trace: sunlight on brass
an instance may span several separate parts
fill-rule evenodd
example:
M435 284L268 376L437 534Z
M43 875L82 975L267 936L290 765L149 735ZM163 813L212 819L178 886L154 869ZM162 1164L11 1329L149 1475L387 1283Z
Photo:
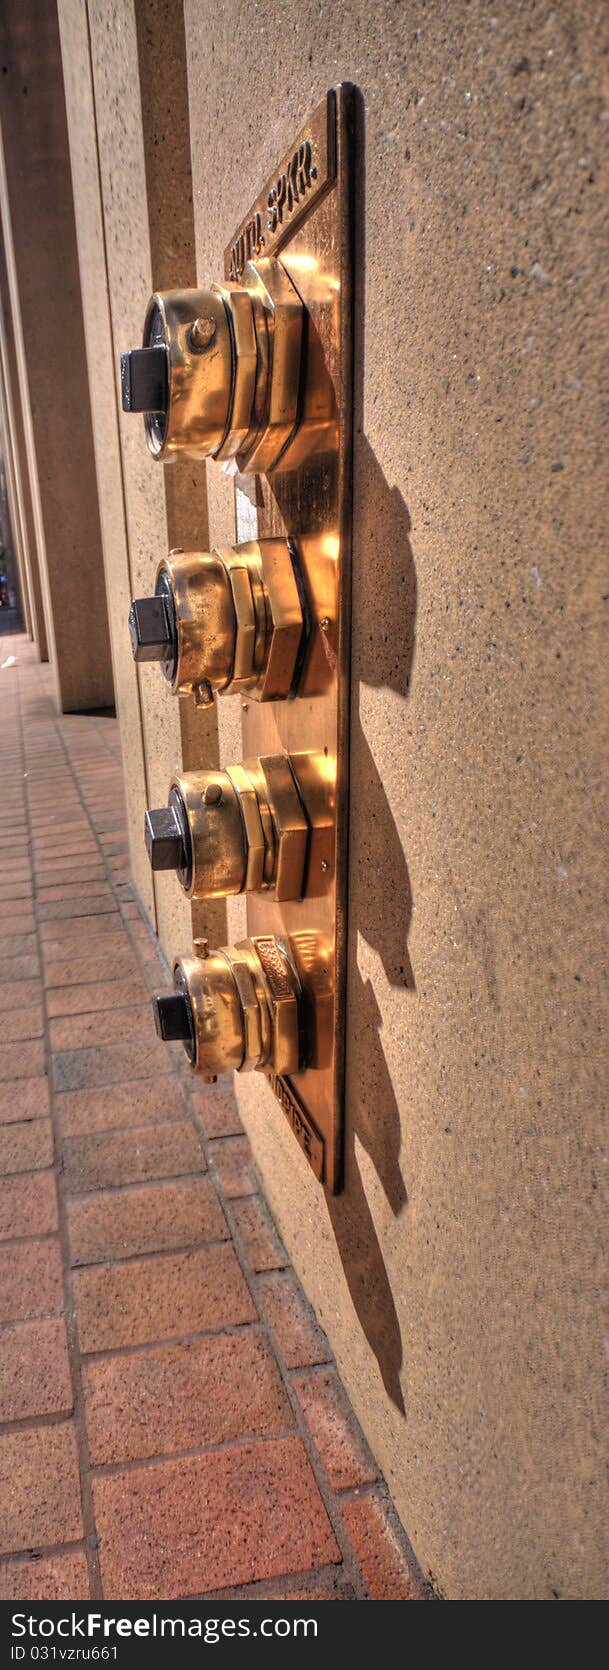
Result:
M286 540L270 538L202 553L172 553L161 561L157 574L157 592L163 581L169 585L176 626L176 661L165 661L165 670L175 692L191 691L197 704L208 705L213 693L247 691L253 699L263 702L287 697L291 692L305 630L303 607L294 573L293 562Z
M290 278L303 303L306 322L306 360L302 361L297 423L285 443L279 467L265 473L265 448L247 454L247 468L258 468L254 499L258 540L288 538L298 552L298 598L288 596L294 576L280 560L265 563L265 585L282 632L265 671L265 694L274 700L244 702L241 712L244 762L286 756L310 825L301 894L266 887L247 895L247 933L255 944L287 942L305 996L306 1054L295 1068L268 1074L276 1099L315 1175L336 1192L342 1185L346 979L350 573L352 508L353 249L355 96L348 86L330 93L309 119L268 178L225 251L226 279L248 287L253 268L261 277L265 262L273 257ZM292 653L287 625L293 606L296 637L303 596L307 601L311 620L305 655L298 660L293 700L284 694ZM285 335L283 389L287 394L295 360ZM282 412L287 430L291 409Z
M277 259L268 257L248 264L243 284L211 283L210 288L156 292L149 301L144 326L144 347L123 354L121 361L123 404L125 411L143 411L147 440L154 457L167 460L179 453L222 460L236 456L241 470L270 470L276 468L299 420L299 396L304 350L303 306L296 285Z
M189 1037L182 1037L193 1069L207 1076L228 1071L266 1070L276 1073L297 1071L300 1057L300 1022L301 986L287 946L274 941L246 939L238 944L208 951L204 959L195 954L179 958L174 965L174 988L186 994L192 1024Z
M147 812L146 827L149 854L153 869L174 869L187 896L196 899L226 897L242 892L265 890L278 901L300 899L306 887L313 897L326 891L319 883L329 865L333 847L335 793L325 758L316 755L296 757L293 761L281 753L221 768L177 774L171 781L168 807Z
M236 500L247 541L201 553L174 553L160 565L156 592L166 600L158 619L137 600L132 629L136 658L159 659L175 692L203 704L219 693L240 696L244 758L231 766L178 775L169 792L177 826L149 813L148 838L163 864L179 850L180 883L192 899L247 895L247 938L215 950L200 940L174 965L174 1002L156 998L158 1024L181 1038L194 1070L209 1082L226 1070L263 1072L315 1176L332 1192L342 1188L344 1135L350 611L352 487L355 94L347 85L328 94L271 174L225 251L225 281L205 291L174 292L151 302L144 347L168 346L166 383L160 358L125 366L125 390L137 404L148 386L165 409L146 418L151 448L160 457L183 451L234 461L235 477L256 474L256 485Z

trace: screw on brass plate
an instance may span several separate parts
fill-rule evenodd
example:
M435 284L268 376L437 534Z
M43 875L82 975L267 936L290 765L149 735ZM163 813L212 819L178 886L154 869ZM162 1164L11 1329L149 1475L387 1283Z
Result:
M216 783L211 783L206 786L202 798L205 805L216 805L220 803L222 799L222 789L220 784Z
M327 617L323 617L320 622L320 626L322 631L327 632L330 627L330 619Z
M322 858L321 863L321 870L327 873L329 866L328 860Z
M200 937L202 938L195 938L193 942L193 947L198 957L203 960L207 957L209 949L209 942L207 938Z
M208 680L203 680L192 689L196 706L210 706L213 702L213 694L211 685Z
M247 702L243 702L242 705L242 711L247 713L249 705Z
M216 331L216 322L212 316L201 316L196 319L191 327L189 335L191 347L196 351L203 351L214 338Z

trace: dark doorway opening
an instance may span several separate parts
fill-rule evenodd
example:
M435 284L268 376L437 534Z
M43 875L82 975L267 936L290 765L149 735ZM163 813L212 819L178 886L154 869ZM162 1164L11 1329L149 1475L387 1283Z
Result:
M0 637L24 630L24 624L17 561L16 559L8 497L3 451L0 436Z

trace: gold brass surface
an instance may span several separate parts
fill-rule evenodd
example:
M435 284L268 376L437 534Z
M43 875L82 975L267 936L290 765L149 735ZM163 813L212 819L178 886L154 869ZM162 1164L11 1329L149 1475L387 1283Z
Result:
M268 652L269 624L269 608L265 576L266 554L258 543L245 542L236 546L219 548L219 554L226 568L232 593L236 625L236 635L230 693L245 689L255 694L260 674L265 666ZM247 575L249 591L243 587L243 574ZM251 626L253 608L253 634Z
M247 435L242 449L237 455L237 462L243 473L265 472L276 466L297 425L303 338L303 307L297 290L278 260L266 258L246 266L242 281L248 294L257 298L261 311L256 314L259 335L266 329L268 341L268 362L266 388L262 403L263 417L259 432Z
M274 894L277 900L297 899L302 895L305 863L309 833L309 826L287 756L280 754L264 758L246 768L258 789L260 799L268 804L275 836Z
M235 618L235 639L233 664L230 684L232 689L238 690L247 687L253 676L255 664L256 629L257 625L254 601L248 568L244 565L233 565L230 571L230 580Z
M163 440L156 439L154 429L147 428L149 444L156 457L167 458L183 450L196 456L212 453L222 444L228 420L231 400L233 352L228 314L221 294L212 288L206 291L198 290L172 291L153 295L149 303L144 330L146 342L153 309L158 309L164 326L168 358L168 406ZM200 317L213 320L215 328L207 343L196 347L191 332Z
M292 564L287 555L284 540L265 539L258 547L263 554L262 560L269 626L268 644L265 665L260 678L259 700L276 700L287 697L292 689L303 632L303 607Z
M237 1071L264 1069L277 1073L297 1070L300 1054L300 1006L302 999L300 983L288 949L265 937L258 942L247 940L198 955L183 956L174 963L174 985L186 991L190 1002L193 1022L193 1038L190 1052L193 1069L209 1079L230 1069Z
M294 572L293 559L286 539L269 538L216 549L209 553L173 552L158 565L157 583L166 576L173 595L177 635L177 652L172 687L178 693L192 692L196 699L210 700L213 692L248 692L252 699L263 702L285 698L291 693L305 630L303 607Z
M212 283L207 290L179 290L154 293L147 307L143 344L165 345L167 360L167 405L161 421L144 418L148 443L155 457L167 460L180 453L223 460L237 455L241 470L270 470L276 466L299 421L299 395L303 358L304 310L296 284L275 258L265 258L248 264L243 285Z
M184 802L193 852L192 897L247 892L247 939L211 952L202 941L174 966L174 983L191 1001L177 1006L193 1036L188 1047L193 1067L207 1079L229 1069L263 1071L313 1171L332 1192L342 1188L345 1053L352 435L355 94L348 85L329 92L253 205L225 254L225 286L171 296L170 383L174 356L177 375L171 393L166 450L180 446L236 459L237 544L198 555L174 554L161 568L171 586L178 640L173 688L206 702L218 691L241 698L243 761L222 770L187 774L174 780Z
M177 631L177 655L173 686L175 691L193 690L205 678L213 688L224 688L230 678L234 653L235 620L232 593L225 566L216 553L184 553L172 552L162 560L157 573L157 586L161 576L167 576L173 593Z
M337 145L336 102L345 99L345 89L338 88L338 94L331 92L313 113L265 184L225 250L224 264L227 278L238 282L242 281L247 262L260 256L274 253L316 204L320 196L335 182L337 165Z
M186 896L196 899L224 897L247 891L271 890L278 901L300 899L305 890L321 895L328 888L333 855L334 793L324 756L299 756L293 761L281 753L221 768L177 774L171 781L169 803L178 795L187 825L189 865L177 871Z
M287 944L304 995L306 1049L296 1068L283 1065L265 1068L276 1098L316 1176L333 1192L342 1185L346 952L352 427L355 95L350 87L338 87L316 110L251 207L225 252L225 274L232 280L245 285L248 263L258 269L271 254L290 277L304 305L306 317L306 362L300 386L298 422L271 474L258 473L254 493L245 474L235 485L249 503L248 538L254 518L261 549L266 539L289 540L296 550L302 583L297 607L307 598L311 627L292 699L286 699L289 665L285 590L291 583L286 563L265 561L265 580L268 596L283 586L282 664L267 666L266 701L248 701L242 712L243 759L248 762L287 755L310 828L301 896L280 898L273 889L247 894L247 932L264 959L266 945Z
M251 296L235 287L215 285L214 289L222 298L231 321L233 334L233 378L230 423L224 440L214 453L214 457L219 460L231 457L243 446L251 426L254 409L259 353Z
M244 886L246 891L257 891L263 887L266 853L264 827L261 816L259 802L255 787L247 771L243 765L238 764L228 768L228 774L237 794L245 831L247 859Z
M247 857L244 824L237 793L227 772L218 770L181 773L172 779L171 790L177 790L184 805L189 829L192 866L189 884L183 888L191 899L223 897L241 892L245 884Z
M242 1011L237 987L223 950L208 952L204 959L196 955L182 957L174 966L174 985L179 974L190 999L194 1026L194 1052L193 1067L206 1076L213 1076L231 1069L239 1071L244 1063L245 1043Z

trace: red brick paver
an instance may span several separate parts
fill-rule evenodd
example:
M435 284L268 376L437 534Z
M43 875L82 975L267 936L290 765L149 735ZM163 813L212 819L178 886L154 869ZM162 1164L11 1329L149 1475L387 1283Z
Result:
M51 1239L24 1239L14 1244L4 1241L0 1247L0 1323L9 1323L61 1312L64 1301L61 1254L58 1238Z
M254 1573L263 1578L340 1560L340 1552L301 1440L296 1437L214 1450L204 1456L163 1463L95 1479L95 1502L102 1541L102 1573L109 1599L129 1598L137 1585L142 1597L191 1595L247 1581Z
M0 1180L0 1242L29 1236L33 1223L41 1236L58 1230L58 1213L56 1179L54 1171L48 1171L25 1174Z
M60 1600L68 1598L74 1600L90 1600L90 1590L87 1560L83 1550L43 1558L14 1560L0 1563L0 1600Z
M0 1500L2 1507L0 1526L0 1554L78 1541L83 1533L76 1431L72 1421L57 1425L48 1425L0 1433Z
M250 1328L229 1335L223 1334L89 1361L86 1369L87 1415L91 1460L98 1464L115 1464L161 1453L211 1446L238 1437L286 1432L295 1425L293 1412L285 1392L273 1352L264 1335Z
M71 1413L73 1404L66 1331L63 1318L24 1322L0 1329L0 1423L48 1414Z
M226 1239L229 1233L224 1214L209 1176L193 1176L148 1186L104 1191L71 1201L68 1208L68 1222L73 1266L86 1265L158 1251L186 1250L194 1244Z
M419 1600L428 1598L427 1590L408 1556L393 1514L383 1494L375 1492L367 1495L357 1496L344 1504L343 1518L350 1535L367 1587L369 1598L375 1600L407 1599Z
M293 1382L297 1397L312 1437L316 1444L333 1486L338 1490L374 1482L379 1474L334 1368L322 1366L296 1372Z
M229 1079L207 1088L189 1074L181 1052L163 1047L154 1036L148 994L164 980L157 949L130 887L117 722L109 715L56 716L49 676L24 638L10 638L15 665L0 668L0 771L2 775L0 920L0 1202L0 1600L232 1598L316 1599L419 1598L427 1593L333 1365L327 1341L302 1292L263 1199Z

